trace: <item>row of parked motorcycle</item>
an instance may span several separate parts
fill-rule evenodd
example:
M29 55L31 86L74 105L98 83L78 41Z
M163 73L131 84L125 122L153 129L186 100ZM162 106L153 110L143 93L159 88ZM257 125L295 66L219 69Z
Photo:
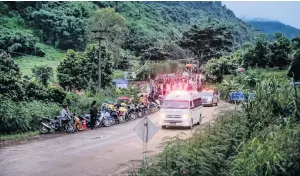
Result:
M94 127L91 126L91 119L90 114L85 114L80 116L73 114L67 117L60 121L58 117L51 119L43 117L40 121L39 125L39 129L40 133L45 134L56 131L65 131L69 133L72 133L76 131L80 131L84 130L85 125L91 128L98 128L103 126L108 127L112 126L112 125L124 123L128 121L135 120L135 119L144 117L144 116L155 112L159 110L159 105L152 103L147 104L149 105L139 104L125 104L127 103L116 104L108 101L104 102L101 107L98 112L98 113Z

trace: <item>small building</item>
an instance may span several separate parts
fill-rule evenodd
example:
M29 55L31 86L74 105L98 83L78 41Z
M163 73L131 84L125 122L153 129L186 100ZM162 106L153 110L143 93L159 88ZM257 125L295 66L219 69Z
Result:
M122 88L126 88L127 90L128 86L128 80L122 79L114 79L113 81L112 79L112 83L116 86L117 89Z

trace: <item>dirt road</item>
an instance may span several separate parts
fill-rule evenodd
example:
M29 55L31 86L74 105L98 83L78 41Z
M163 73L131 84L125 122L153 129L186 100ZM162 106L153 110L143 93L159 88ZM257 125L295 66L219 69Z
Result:
M102 128L85 132L80 132L42 141L36 141L27 144L7 147L0 149L0 176L72 176L77 175L83 176L87 175L92 176L100 176L119 175L121 169L117 169L120 164L125 163L127 164L129 160L142 160L142 143L133 130L134 126L143 119L137 119L137 120L107 128ZM182 132L189 134L202 126L195 126L192 131L185 129L160 129L158 124L159 120L158 112L149 116L150 120L157 125L160 130L151 140L148 144L148 151L153 154L159 152L157 148L165 136L174 136ZM221 102L218 107L205 107L202 123L205 123L213 119L220 109L224 108L227 109L229 105Z

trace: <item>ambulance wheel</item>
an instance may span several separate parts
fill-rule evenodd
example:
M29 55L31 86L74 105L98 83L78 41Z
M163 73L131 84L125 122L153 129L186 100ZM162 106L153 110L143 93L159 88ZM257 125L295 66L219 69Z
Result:
M191 118L190 126L187 128L192 129L193 127L193 120Z
M199 125L200 125L202 121L202 115L200 114L198 123L196 124Z

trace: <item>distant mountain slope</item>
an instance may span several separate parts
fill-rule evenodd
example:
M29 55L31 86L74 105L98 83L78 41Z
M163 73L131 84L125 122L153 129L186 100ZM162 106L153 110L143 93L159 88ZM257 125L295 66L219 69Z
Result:
M260 30L268 34L272 34L278 32L282 33L287 37L290 39L300 34L300 29L298 29L294 27L287 25L277 21L256 20L247 20L246 22L250 24L253 28Z
M84 2L34 2L26 3L21 1L15 2L12 1L0 3L1 6L6 7L0 9L0 16L8 19L13 17L22 22L22 28L34 31L33 36L41 40L41 42L51 45L57 48L65 50L70 48L83 50L87 43L88 38L86 28L87 19L98 9L108 7L115 8L118 13L125 17L127 25L126 26L129 30L125 44L125 49L136 51L140 54L141 50L145 49L150 46L159 45L166 43L174 42L181 38L183 32L187 31L191 25L196 24L202 26L210 25L211 23L225 25L230 28L235 39L235 43L238 47L243 43L253 39L255 32L251 26L235 16L234 13L219 2L165 2L116 2L106 1ZM14 29L8 28L1 31L5 31L13 34ZM73 25L64 25L69 23Z
M139 34L146 34L147 37L157 39L161 41L170 40L175 40L181 37L182 32L187 31L191 25L196 24L203 26L209 25L211 23L217 23L226 25L231 27L236 42L240 44L250 40L254 37L255 31L251 26L240 19L236 17L234 13L219 2L194 2L189 2L121 2L117 5L111 5L114 7L128 20L129 25L133 31L138 31Z

